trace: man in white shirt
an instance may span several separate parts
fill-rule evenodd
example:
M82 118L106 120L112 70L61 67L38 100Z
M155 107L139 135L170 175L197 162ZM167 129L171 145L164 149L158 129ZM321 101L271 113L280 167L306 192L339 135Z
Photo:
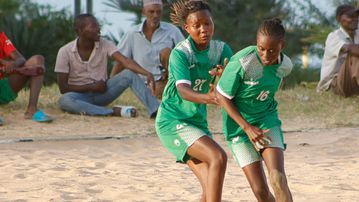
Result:
M177 27L169 23L161 21L162 15L162 0L143 0L143 14L146 18L144 22L135 26L128 32L125 35L118 45L120 52L125 56L132 59L145 69L153 74L156 82L155 96L160 99L165 85L167 81L167 73L169 55L172 49L176 44L184 39L183 35ZM117 63L112 70L111 76L113 76L121 71L124 67Z
M331 89L334 93L346 97L353 95L359 94L359 37L358 22L359 10L351 5L342 5L336 8L336 20L340 23L340 28L330 33L327 37L321 71L320 80L317 87L317 91L322 91Z
M144 69L131 59L125 57L118 50L115 44L107 40L100 37L100 28L96 18L90 14L81 14L75 17L74 26L77 36L77 38L60 48L57 56L55 68L58 78L58 83L60 91L63 95L59 98L59 105L62 110L76 114L82 114L96 116L127 116L124 111L125 107L114 107L110 108L106 107L108 105L120 96L129 86L135 94L147 109L150 118L155 118L159 104L157 100L152 94L138 74L145 76L150 86L155 86L155 82L152 74ZM107 66L109 57L113 59L117 62L126 66L126 70L115 76L110 79L107 76ZM136 111L134 111L132 115L136 116Z

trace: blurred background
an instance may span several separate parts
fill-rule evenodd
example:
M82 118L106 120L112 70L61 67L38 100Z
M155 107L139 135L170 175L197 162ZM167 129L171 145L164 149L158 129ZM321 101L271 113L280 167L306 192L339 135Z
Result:
M208 0L212 9L215 26L215 38L227 42L235 52L247 46L255 43L256 31L259 24L265 18L280 17L283 21L287 31L285 53L291 57L295 65L294 71L286 80L284 88L291 88L303 82L314 82L318 81L325 40L328 33L338 27L335 17L335 8L341 4L348 4L359 6L359 0ZM41 54L45 56L48 70L46 74L46 86L56 82L56 76L53 70L58 49L75 38L72 23L75 15L81 13L93 13L102 26L101 31L104 36L117 44L125 32L129 30L131 26L142 21L141 0L10 0L0 0L0 27L12 41L20 52L26 57L36 54ZM169 21L169 11L172 0L164 0L164 6L163 21Z

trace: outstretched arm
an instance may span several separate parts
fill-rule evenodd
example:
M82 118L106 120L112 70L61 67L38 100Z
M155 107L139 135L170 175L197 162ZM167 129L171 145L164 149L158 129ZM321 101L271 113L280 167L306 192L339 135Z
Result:
M214 85L210 85L210 91L206 94L199 93L193 90L189 84L181 83L176 86L182 98L188 101L195 102L193 103L213 104L217 105L219 104L215 95L214 89Z
M156 91L155 90L155 83L153 75L149 72L147 71L139 65L134 61L126 57L119 52L117 50L112 56L112 58L122 65L122 67L126 68L136 73L141 74L147 77L147 82L150 87L151 85L152 92Z
M113 67L110 75L111 78L116 75L120 73L121 71L125 69L125 67L120 63L118 63L116 62Z

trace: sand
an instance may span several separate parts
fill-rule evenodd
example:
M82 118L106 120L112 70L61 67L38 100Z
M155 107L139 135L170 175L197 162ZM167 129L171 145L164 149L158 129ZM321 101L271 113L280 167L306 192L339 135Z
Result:
M201 191L199 184L187 166L175 163L174 158L161 144L153 132L153 121L141 116L134 120L127 120L116 118L77 117L78 121L73 121L57 119L56 123L45 125L34 124L30 121L22 121L22 126L18 126L9 120L0 133L0 201L164 201L198 201ZM359 154L359 128L336 128L289 132L285 133L288 148L285 153L286 163L286 170L290 187L295 201L302 202L345 202L359 201ZM230 157L226 174L223 195L223 201L231 202L244 201L256 201L241 170L234 161L220 134L216 134L215 138L225 149ZM16 142L24 138L35 142ZM19 132L13 128L27 128ZM63 115L63 119L71 115ZM214 131L219 132L215 125Z

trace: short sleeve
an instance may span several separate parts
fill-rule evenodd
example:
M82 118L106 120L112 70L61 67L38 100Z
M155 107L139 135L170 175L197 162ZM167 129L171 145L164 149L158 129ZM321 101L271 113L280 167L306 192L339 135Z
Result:
M222 75L219 80L216 88L219 93L229 99L232 99L235 95L240 85L241 81L243 81L244 72L243 69L240 64L237 57L233 58L233 56L227 65Z
M177 85L181 83L185 83L191 85L190 73L189 68L189 63L187 58L185 54L180 51L176 50L173 50L170 55L169 64L169 68L170 76L174 76L173 77Z
M65 50L67 46L65 46L60 48L58 53L57 56L56 60L55 67L54 71L58 73L69 73L70 69L69 52Z
M1 40L0 42L2 46L2 48L1 46L3 52L4 52L5 57L9 57L12 52L16 50L15 46L12 43L10 39L9 40L7 36L6 36L4 32L1 32L0 35L0 40Z
M336 34L332 32L332 33L329 34L326 40L325 47L325 52L330 55L338 57L341 49L346 43L346 42L339 37L338 34Z
M133 58L132 51L133 42L133 38L132 36L136 33L130 33L130 31L126 33L121 40L118 45L118 49L122 55L123 55L129 58Z
M103 40L103 45L106 51L108 57L111 57L114 53L118 51L118 49L115 44L111 41L104 39Z

